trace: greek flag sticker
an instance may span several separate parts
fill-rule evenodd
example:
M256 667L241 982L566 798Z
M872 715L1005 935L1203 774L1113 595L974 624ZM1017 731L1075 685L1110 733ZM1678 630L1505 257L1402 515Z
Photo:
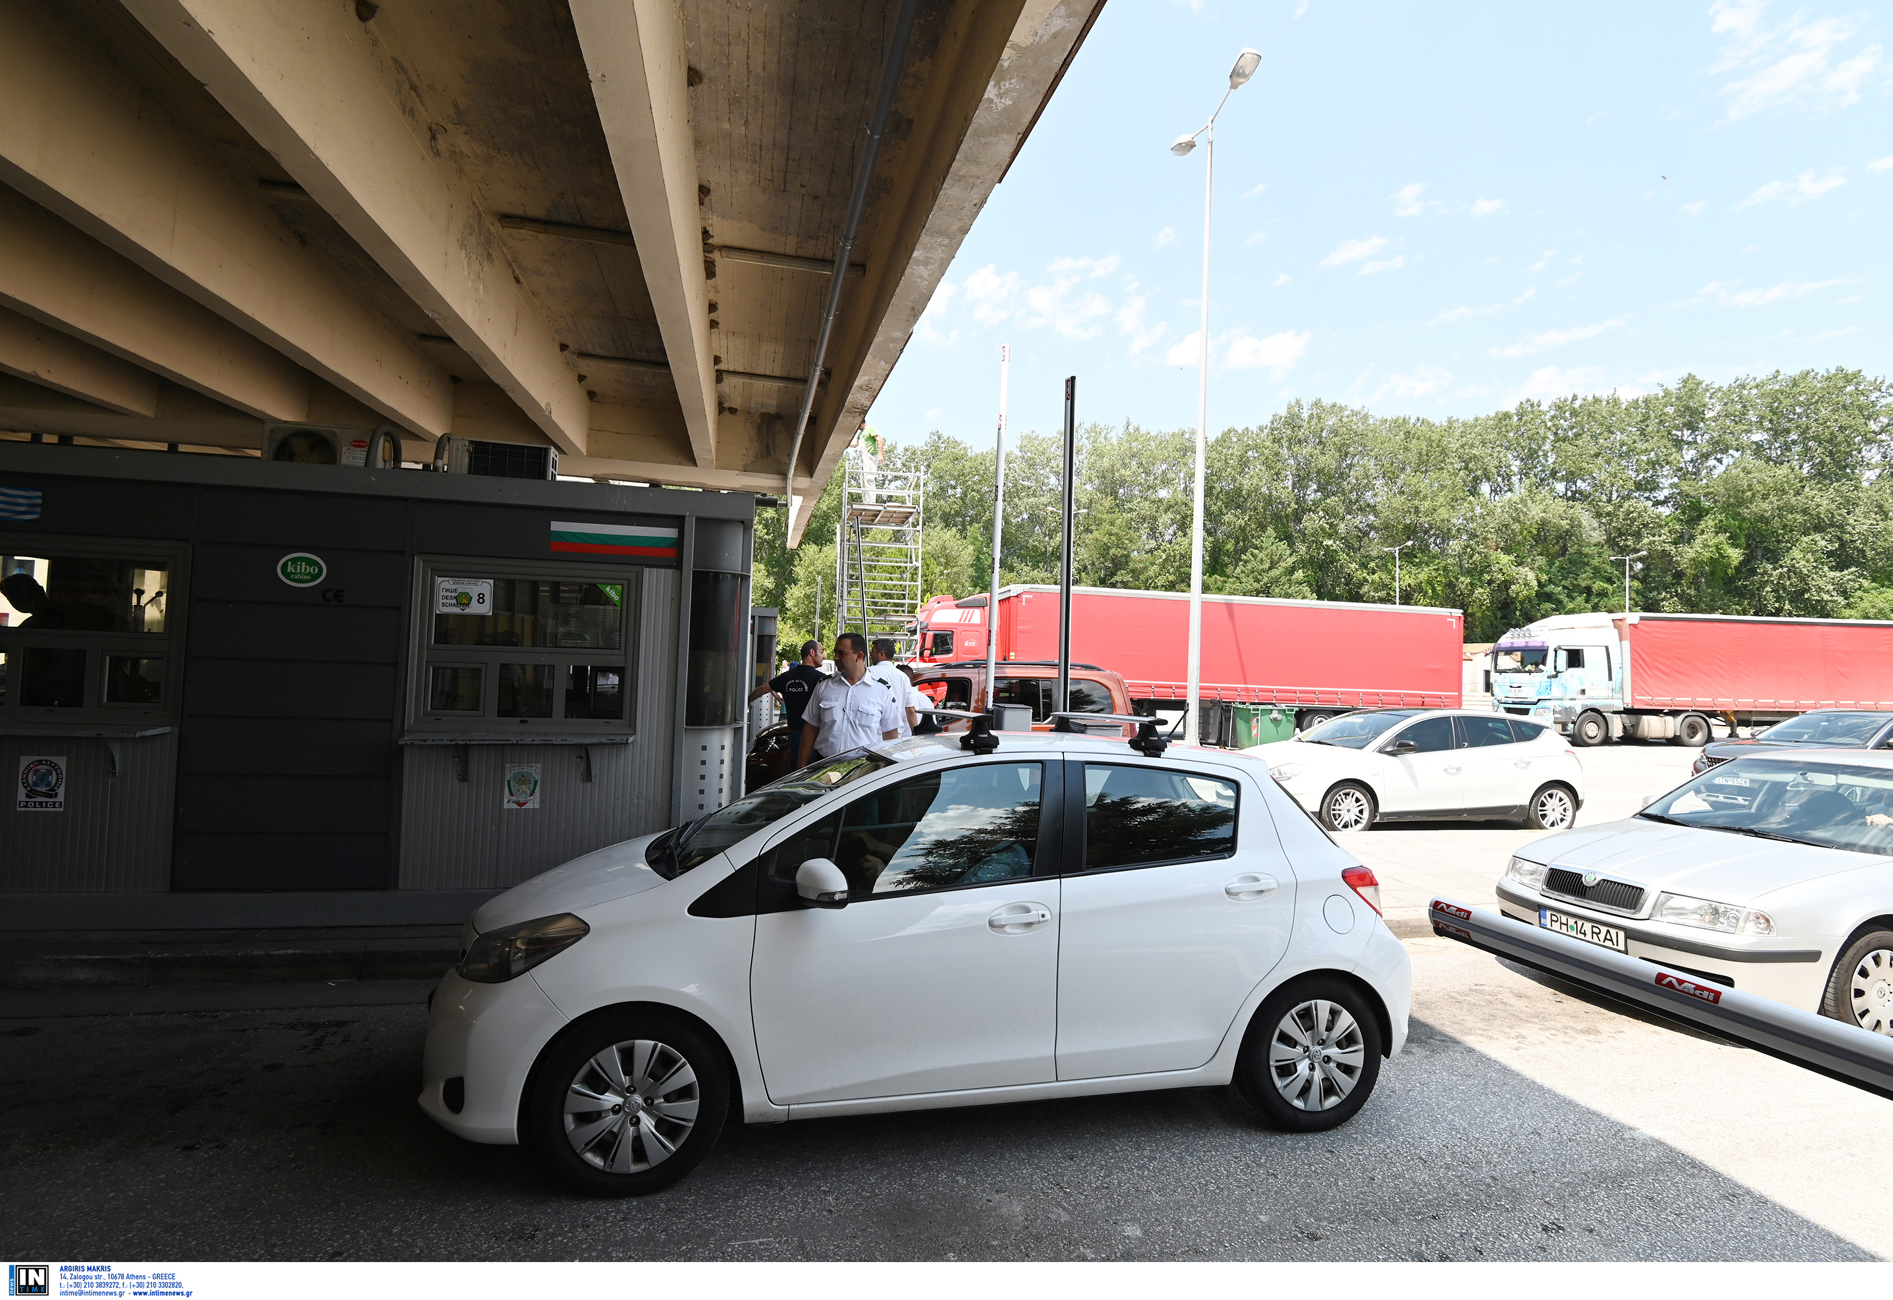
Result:
M0 486L0 521L21 521L38 519L41 515L42 493L37 489L11 488Z

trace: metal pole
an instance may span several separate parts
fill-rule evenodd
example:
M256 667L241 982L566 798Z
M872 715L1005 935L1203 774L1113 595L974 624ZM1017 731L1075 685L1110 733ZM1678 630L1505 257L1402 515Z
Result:
M1075 445L1075 398L1076 378L1072 375L1065 382L1061 571L1058 669L1054 713L1069 709L1071 607L1074 563Z
M1009 345L1002 345L999 407L997 431L991 566L987 611L987 656L985 687L986 706L989 711L993 706L996 688L996 675L1000 573L1004 500L1005 441L1009 385Z
M862 534L863 530L861 522L856 521L853 528L855 541L856 576L855 587L857 591L861 622L861 634L865 639L868 635L868 606L866 596L866 580Z
M815 639L820 641L821 635L822 576L818 574L816 579L817 583L813 624Z
M1214 115L1206 127L1206 167L1200 326L1199 395L1193 482L1190 595L1184 744L1199 744L1199 727L1202 627L1202 590L1204 535L1204 503L1206 468L1207 385L1209 362L1209 316L1211 225L1213 187Z
M1399 550L1395 549L1396 569L1396 606L1401 605L1401 558Z

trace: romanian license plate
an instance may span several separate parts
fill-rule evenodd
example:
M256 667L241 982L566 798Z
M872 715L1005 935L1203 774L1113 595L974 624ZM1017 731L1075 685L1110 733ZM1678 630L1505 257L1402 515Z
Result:
M1541 927L1623 953L1627 952L1625 936L1623 931L1588 920L1568 916L1548 908L1540 908L1539 923Z

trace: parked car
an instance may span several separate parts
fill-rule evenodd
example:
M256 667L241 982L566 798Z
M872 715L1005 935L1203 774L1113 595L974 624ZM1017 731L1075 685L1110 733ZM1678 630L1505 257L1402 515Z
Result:
M744 787L745 791L753 791L782 778L794 769L796 755L790 747L790 728L786 722L774 724L758 733L747 755Z
M1360 831L1382 821L1449 819L1521 819L1538 829L1564 829L1573 825L1584 798L1583 771L1571 744L1546 725L1497 713L1462 710L1376 709L1347 714L1288 740L1258 746L1245 752L1264 761L1275 780L1332 831Z
M1227 752L1174 748L1153 758L1112 737L1014 732L992 752L970 752L951 737L915 737L824 760L684 826L584 855L488 901L467 924L463 955L431 996L420 1107L443 1127L478 1143L524 1143L572 1186L595 1195L647 1192L672 1183L702 1159L729 1118L750 1123L1233 1083L1272 1126L1299 1133L1331 1129L1357 1113L1407 1034L1411 981L1407 954L1381 920L1374 874L1331 840L1255 765Z
M1061 710L1055 703L1057 668L1056 662L1001 661L996 665L996 703L1030 706L1035 730L1051 730L1053 712L1088 712L1129 715L1134 711L1125 681L1117 672L1087 664L1072 664L1070 670L1067 702ZM980 712L985 711L985 660L915 666L914 684L939 707ZM964 729L964 723L954 723L955 728Z
M1893 748L1893 711L1828 709L1812 711L1772 726L1754 737L1713 742L1701 750L1691 769L1696 775L1718 764L1759 751L1786 748L1852 748L1875 749Z
M1734 759L1697 776L1628 819L1538 840L1516 852L1496 890L1504 914L1722 985L1742 989L1880 1033L1893 1034L1893 778L1893 753L1793 750Z

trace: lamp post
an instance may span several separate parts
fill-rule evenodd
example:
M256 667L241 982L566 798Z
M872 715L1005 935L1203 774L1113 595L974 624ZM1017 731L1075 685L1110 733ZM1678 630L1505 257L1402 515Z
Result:
M1647 550L1641 550L1630 555L1610 557L1613 561L1622 561L1624 565L1624 611L1626 618L1630 615L1631 592L1630 586L1631 578L1631 562L1647 556Z
M1214 123L1231 93L1249 80L1259 64L1261 53L1251 48L1244 48L1230 71L1228 88L1203 128L1174 140L1170 151L1181 158L1194 150L1198 136L1203 136L1206 149L1205 197L1200 326L1199 394L1194 466L1188 656L1184 744L1198 744L1201 658L1202 582L1204 538L1204 505L1206 461L1207 383L1209 363L1209 312Z
M1381 548L1394 555L1396 567L1396 606L1401 605L1401 571L1400 552L1406 547L1412 544L1411 539L1392 547Z

